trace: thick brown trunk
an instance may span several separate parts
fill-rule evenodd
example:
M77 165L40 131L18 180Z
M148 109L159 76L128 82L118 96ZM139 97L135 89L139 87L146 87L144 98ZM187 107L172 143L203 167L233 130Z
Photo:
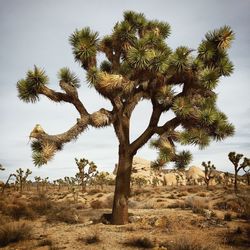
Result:
M119 160L116 178L116 182L114 198L112 214L112 224L119 225L127 224L128 222L128 199L130 192L130 181L132 165L133 156L129 154L128 149L128 148L120 146L119 149Z

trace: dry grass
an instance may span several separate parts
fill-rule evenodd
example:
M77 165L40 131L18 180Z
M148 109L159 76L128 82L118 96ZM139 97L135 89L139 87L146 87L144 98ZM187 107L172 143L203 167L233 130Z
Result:
M58 205L58 206L51 209L47 215L47 222L51 223L58 222L63 222L69 224L75 224L80 222L79 217L75 209L70 208L72 207L66 206L62 206Z
M151 240L151 239L147 237L142 236L140 237L135 237L131 238L124 242L123 243L124 246L128 246L138 248L146 249L150 249L155 247L155 242Z
M94 230L95 231L91 232L91 234L85 237L79 237L77 240L86 244L87 245L97 244L101 242L100 233L98 231Z
M4 206L2 208L3 213L11 217L16 220L18 220L21 218L32 219L35 217L35 213L32 209L27 201L21 200L12 200L8 202L5 202Z
M249 226L243 229L239 227L231 231L227 231L225 235L224 236L224 240L225 244L227 244L231 246L238 247L250 247L250 228Z
M168 249L169 250L216 250L219 248L218 247L212 240L210 241L206 238L202 238L197 235L189 234L184 234L186 235L176 236L172 242L168 242L162 243L161 242L160 247L164 247Z
M16 242L27 239L29 239L31 235L31 226L29 225L24 221L19 221L17 222L11 222L0 226L0 246L5 246L11 243Z

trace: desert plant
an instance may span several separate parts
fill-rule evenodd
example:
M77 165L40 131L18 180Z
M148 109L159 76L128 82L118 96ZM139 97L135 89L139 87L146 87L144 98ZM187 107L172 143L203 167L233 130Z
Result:
M128 199L130 191L130 181L132 170L132 161L138 150L155 135L159 137L159 158L166 162L174 160L176 142L186 145L193 144L197 145L201 148L208 146L211 140L221 140L234 134L234 126L229 123L225 114L218 110L216 103L217 95L214 90L218 84L220 77L232 75L233 65L229 58L227 51L230 47L234 34L230 27L226 26L207 33L198 48L196 55L192 55L193 49L181 46L172 51L167 44L166 39L170 33L170 25L164 22L147 20L143 14L127 10L124 14L124 19L115 25L111 35L98 39L98 32L92 32L88 27L76 31L69 37L75 59L87 72L87 80L90 86L111 102L112 110L102 109L91 114L80 100L78 95L79 81L76 75L67 68L61 69L58 74L59 82L62 92L55 91L48 87L49 80L44 70L36 66L27 72L26 77L17 82L18 97L23 101L34 103L38 101L41 94L56 102L66 102L71 104L77 109L80 117L67 132L56 135L50 135L44 131L41 125L37 124L31 133L34 164L40 166L52 159L57 151L62 149L64 144L76 139L89 126L99 128L113 125L117 137L119 141L119 156L112 216L112 224L124 224L128 222ZM152 105L152 113L147 127L134 141L130 141L130 125L132 113L141 100L149 100ZM173 111L174 117L164 121L163 125L159 124L160 119L167 111ZM101 63L97 63L97 52L105 53L106 59ZM180 86L180 92L175 92L176 86Z
M234 183L234 189L236 193L238 190L238 173L241 169L245 169L250 166L250 159L246 157L244 157L244 159L242 163L240 165L239 163L243 156L243 154L237 154L234 152L230 152L228 155L230 161L233 163L235 172Z
M155 242L150 239L151 238L146 237L142 236L144 237L134 237L127 240L123 244L126 246L135 247L137 248L150 249L155 247Z
M9 181L12 179L10 178L15 176L15 174L10 174L7 179L5 183L2 187L1 195L2 194L4 194L4 191L7 186L8 186L9 182Z
M152 186L154 187L158 186L160 182L159 178L155 177L153 177L152 182Z
M75 161L78 167L79 172L76 175L76 179L77 177L80 181L80 184L82 188L82 192L85 191L86 191L86 186L91 180L92 179L98 174L97 170L97 166L91 160L91 162L86 159L83 158L79 160L76 158L75 157Z
M210 161L206 162L208 163L202 162L202 165L205 169L205 175L204 180L207 186L208 189L210 181L210 180L214 178L215 177L214 172L215 168L216 169L214 165L212 163L212 166Z
M16 222L14 221L0 226L0 246L3 247L11 243L16 242L30 238L32 227L23 221Z
M34 177L36 184L38 194L40 191L40 187L41 177L40 176L36 176Z
M20 194L21 193L22 193L24 185L26 184L27 178L31 173L32 175L32 171L31 171L28 169L26 169L25 175L24 173L24 169L23 171L20 167L18 170L17 169L15 174L13 174L16 178L16 183L19 187Z
M132 177L133 180L131 181L140 188L143 188L141 187L147 185L148 182L145 178L141 177L137 177L139 176L135 177Z
M103 186L108 184L109 182L109 180L107 178L108 173L106 172L101 172L96 175L95 176L92 180L93 180L93 184L95 185L99 185L102 190L103 190Z

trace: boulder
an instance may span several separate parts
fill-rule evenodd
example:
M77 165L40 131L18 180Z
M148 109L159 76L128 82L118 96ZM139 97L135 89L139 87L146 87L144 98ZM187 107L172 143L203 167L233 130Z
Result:
M168 173L164 175L164 185L168 185L170 186L177 185L177 183L176 174L174 173Z
M190 184L201 184L201 180L203 180L205 176L205 174L199 167L193 166L189 168L186 173L186 177L187 179Z

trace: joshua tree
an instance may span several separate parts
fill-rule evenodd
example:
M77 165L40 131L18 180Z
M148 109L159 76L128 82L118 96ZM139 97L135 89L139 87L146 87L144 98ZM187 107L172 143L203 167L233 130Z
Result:
M210 161L206 162L208 163L202 162L202 165L205 169L205 176L204 180L207 186L208 189L209 185L210 180L214 178L215 177L214 172L215 168L216 169L214 165L212 163L212 166Z
M40 191L40 187L41 177L37 176L34 177L34 178L36 182L37 190L38 194Z
M19 186L19 190L21 194L22 193L24 185L25 185L27 178L31 173L32 175L32 170L31 172L28 168L25 173L24 175L24 169L23 171L20 167L17 171L16 169L16 174L12 174L16 177L16 184L20 185Z
M76 174L76 178L80 179L80 184L82 188L82 191L84 191L86 190L86 186L89 181L95 177L98 173L96 169L97 169L97 166L92 162L88 161L88 160L83 158L79 160L76 158L75 157L75 161L78 167L79 172Z
M101 172L97 174L93 180L93 181L95 185L99 185L101 188L102 190L103 188L103 186L109 182L107 178L108 173L106 172Z
M234 152L230 152L228 155L230 161L233 163L235 172L234 185L234 189L236 193L238 190L238 183L237 179L238 173L242 168L243 170L250 166L250 159L246 157L244 157L243 161L240 165L239 163L243 156L243 154L237 154Z
M78 96L79 80L68 68L61 69L58 74L59 82L62 92L55 91L48 87L49 81L45 71L35 66L33 70L28 71L27 76L17 82L18 96L22 101L34 103L39 101L39 96L43 95L55 102L66 102L72 104L77 110L80 116L72 127L64 133L55 135L50 135L44 131L40 125L36 125L30 135L33 140L32 145L34 164L39 166L45 164L52 159L56 151L61 150L64 144L75 139L89 126L99 128L112 125L119 142L119 156L112 216L112 224L124 224L128 222L128 199L130 191L130 185L132 161L138 150L155 135L163 143L159 143L159 158L166 162L174 160L176 143L197 145L201 148L208 146L211 140L221 140L233 134L235 128L228 121L226 115L219 110L216 105L216 99L217 95L214 91L221 77L230 75L233 71L233 65L229 59L227 52L235 35L230 27L226 26L207 33L197 49L196 53L192 55L193 50L182 45L173 51L168 46L166 40L170 33L170 25L164 22L147 20L143 14L125 11L123 20L116 24L111 34L102 38L98 38L98 33L86 28L74 31L69 40L72 47L75 59L87 73L87 83L111 103L113 109L109 110L103 108L93 113L89 113ZM135 107L143 100L148 100L152 105L152 110L148 110L151 115L147 127L133 142L130 138L130 119ZM170 111L174 111L171 119L167 120L166 115L163 124L159 124L160 117ZM97 53L104 53L107 59L97 64Z

